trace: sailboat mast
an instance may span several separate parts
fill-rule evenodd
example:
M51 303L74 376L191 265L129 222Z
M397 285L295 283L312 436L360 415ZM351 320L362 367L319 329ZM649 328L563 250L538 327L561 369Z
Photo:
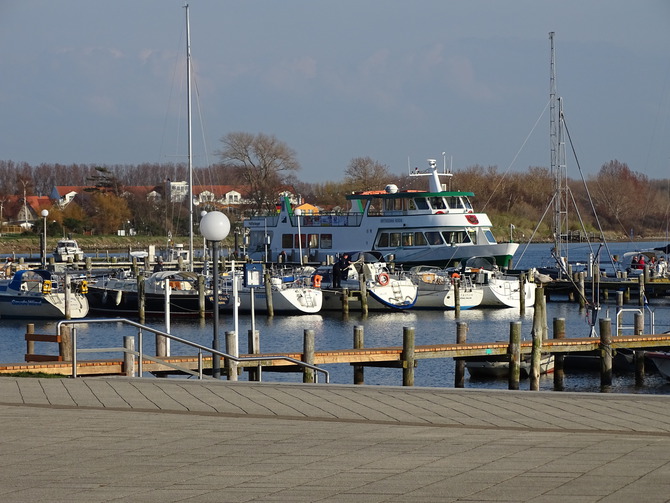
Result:
M553 223L554 245L554 252L556 257L561 257L561 240L560 236L561 232L559 214L560 216L560 200L559 196L560 190L560 178L558 175L558 126L556 102L556 80L555 61L554 38L554 32L549 32L550 48L550 140L551 159L550 172L554 180L554 208Z
M193 272L194 248L193 233L194 235L194 211L193 188L192 140L192 118L191 103L192 99L191 94L191 55L190 32L189 5L185 4L186 16L186 61L187 69L186 73L187 85L187 110L188 132L188 161L189 191L188 190L189 203L189 271Z
M554 255L557 260L567 261L567 247L563 247L563 238L567 236L568 228L567 214L568 202L567 171L565 161L565 147L562 123L563 118L562 101L557 95L555 58L554 39L554 32L549 33L551 55L550 60L550 137L551 159L551 174L554 179L554 215L553 222L554 244Z

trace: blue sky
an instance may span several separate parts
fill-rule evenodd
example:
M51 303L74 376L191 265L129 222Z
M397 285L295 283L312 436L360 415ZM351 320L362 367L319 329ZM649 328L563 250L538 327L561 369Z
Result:
M389 166L393 173L406 173L409 159L412 166L425 166L425 158L452 157L455 170L474 165L496 165L501 172L549 165L549 115L545 110L549 92L549 31L555 31L558 94L563 97L567 123L584 174L593 174L613 158L652 178L668 178L670 171L670 4L667 0L459 1L435 0L235 0L191 0L190 4L192 56L195 68L194 117L194 162L198 167L215 161L222 135L236 131L272 134L294 149L302 166L299 177L306 182L340 181L351 158L367 155ZM186 152L183 0L0 0L0 111L0 159L38 163L129 164L184 161ZM569 176L580 178L575 162L568 157Z

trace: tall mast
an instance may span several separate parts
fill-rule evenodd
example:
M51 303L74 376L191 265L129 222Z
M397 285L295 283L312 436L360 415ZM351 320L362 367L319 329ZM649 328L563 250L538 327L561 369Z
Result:
M568 201L567 171L565 161L565 144L562 125L563 115L562 100L557 95L554 40L554 32L549 32L551 54L550 63L550 137L551 159L551 174L554 179L554 215L553 222L554 244L554 256L561 261L563 256L567 262L567 247L563 247L563 239L568 233L568 219L567 215Z
M187 70L186 74L187 82L187 110L188 132L188 161L189 189L188 193L189 201L189 271L193 272L194 248L193 236L194 232L194 212L193 189L193 175L192 152L192 120L191 103L192 99L191 94L191 58L190 35L189 4L185 4L186 16L186 58Z

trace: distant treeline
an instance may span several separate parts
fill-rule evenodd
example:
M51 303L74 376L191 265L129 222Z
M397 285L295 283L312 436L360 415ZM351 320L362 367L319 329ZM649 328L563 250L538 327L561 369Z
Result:
M670 217L670 179L654 180L632 170L624 163L614 160L602 166L599 172L585 180L570 178L569 229L598 233L600 224L609 239L624 239L632 234L637 238L663 238L667 236ZM451 189L473 192L475 211L488 213L494 223L498 239L507 239L513 224L516 239L529 238L536 229L535 240L551 239L554 214L550 206L555 189L554 177L547 168L533 167L524 172L500 173L496 167L471 166L454 172ZM100 184L101 170L120 188L127 186L149 186L164 187L166 180L181 181L189 179L186 164L95 165L77 164L66 165L45 163L37 166L9 161L0 161L0 199L18 195L50 195L54 185L77 186ZM426 189L427 178L392 174L388 168L368 158L356 158L343 170L344 180L319 183L307 183L299 180L295 173L285 175L282 182L293 187L303 201L330 209L339 208L346 211L347 205L344 195L355 190L383 189L390 182L402 189ZM101 215L95 204L102 204L110 210L116 205L105 202L82 201L72 215L60 215L62 226L68 218L68 228L76 231L111 232L125 222L130 222L139 232L159 235L183 231L185 224L184 208L162 202L147 207L147 201L127 201L127 207L108 225L101 225L112 214ZM243 185L248 178L236 165L216 164L206 168L194 168L195 185ZM242 208L233 218L234 222L254 208ZM86 219L98 222L93 228L85 229Z

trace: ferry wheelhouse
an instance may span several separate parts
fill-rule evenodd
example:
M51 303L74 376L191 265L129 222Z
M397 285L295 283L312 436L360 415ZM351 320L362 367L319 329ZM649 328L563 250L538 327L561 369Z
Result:
M429 171L412 175L429 175L429 191L401 191L394 185L388 185L384 190L355 193L345 196L351 205L347 212L336 212L307 214L294 211L287 196L282 199L278 213L252 217L244 221L244 225L249 231L249 256L255 260L275 261L282 252L291 260L298 262L301 254L310 262L332 262L334 256L353 250L375 250L387 257L392 256L395 263L408 267L419 265L451 266L468 258L482 255L494 257L499 266L508 267L518 244L497 242L491 230L492 224L486 213L475 213L470 201L474 194L470 192L448 191L441 185L435 161L429 160Z

